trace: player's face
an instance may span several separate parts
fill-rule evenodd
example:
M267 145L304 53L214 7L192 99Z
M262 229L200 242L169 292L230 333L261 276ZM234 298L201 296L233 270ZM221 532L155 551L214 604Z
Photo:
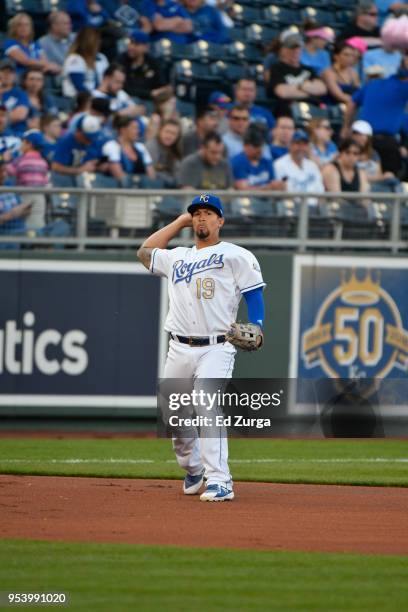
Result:
M208 208L197 208L192 215L192 223L194 232L197 238L201 240L209 240L217 238L220 229L224 222L223 218L219 217L216 212Z

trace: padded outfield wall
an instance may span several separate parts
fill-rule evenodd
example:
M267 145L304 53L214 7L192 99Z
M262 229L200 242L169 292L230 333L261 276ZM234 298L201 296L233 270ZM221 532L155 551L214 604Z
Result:
M70 252L46 255L24 252L0 255L0 415L39 415L142 416L153 413L156 404L155 385L165 357L167 338L162 325L166 311L165 281L151 276L130 254L79 254ZM406 379L408 364L408 260L400 257L323 255L314 256L256 250L267 284L266 295L265 349L256 354L239 354L234 374L238 378L297 378L354 377ZM246 320L244 305L240 310L239 319Z

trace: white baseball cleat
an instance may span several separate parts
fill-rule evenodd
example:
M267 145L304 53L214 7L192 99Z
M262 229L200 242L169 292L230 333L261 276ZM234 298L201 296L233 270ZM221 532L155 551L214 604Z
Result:
M219 484L211 484L207 486L207 487L205 492L201 494L200 499L202 501L211 501L209 502L218 501L226 501L234 499L234 493L232 489L226 487Z
M204 477L204 471L200 474L195 476L188 473L186 474L183 485L183 491L185 495L194 495L198 493L203 483Z

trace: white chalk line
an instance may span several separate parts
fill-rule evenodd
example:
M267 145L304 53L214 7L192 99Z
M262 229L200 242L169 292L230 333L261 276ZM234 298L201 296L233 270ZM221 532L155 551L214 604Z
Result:
M112 458L96 459L85 459L81 458L63 459L22 459L0 458L0 466L3 464L21 464L25 463L34 464L84 465L88 464L111 465L117 464L128 465L151 464L175 464L177 460L159 460L139 458L140 459L116 459ZM228 463L235 464L273 464L278 463L291 464L306 463L321 464L329 464L372 463L408 463L408 458L394 458L376 457L374 458L338 458L316 459L297 459L275 458L234 459L230 459Z

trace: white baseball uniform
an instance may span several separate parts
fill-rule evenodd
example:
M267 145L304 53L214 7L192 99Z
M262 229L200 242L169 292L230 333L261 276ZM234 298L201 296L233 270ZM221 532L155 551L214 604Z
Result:
M215 245L199 249L194 246L190 248L178 247L171 250L156 248L152 250L150 270L153 274L168 277L169 309L164 328L171 336L163 378L191 379L196 387L200 379L228 379L232 377L236 348L226 341L217 342L217 337L225 334L235 320L242 293L265 286L258 261L251 252L234 244L221 241ZM226 435L198 438L196 431L194 437L173 437L173 445L179 465L192 475L199 475L205 467L206 484L224 484L232 481L228 466L228 445ZM208 346L190 346L179 341L179 337L209 338ZM196 415L204 414L205 406L196 408Z

